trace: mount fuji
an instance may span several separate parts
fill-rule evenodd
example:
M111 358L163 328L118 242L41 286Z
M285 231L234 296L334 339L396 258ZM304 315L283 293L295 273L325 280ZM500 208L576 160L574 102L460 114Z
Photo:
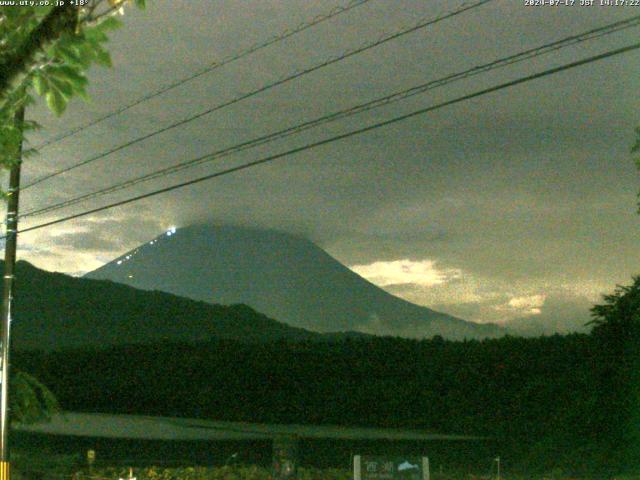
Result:
M452 339L497 337L505 333L501 327L493 324L479 324L467 321L414 304L392 295L364 279L339 262L315 244L303 238L280 232L233 226L196 225L178 229L172 229L87 274L88 278L110 280L144 290L157 290L205 302L221 304L245 304L268 316L293 326L321 332L351 331L418 338L426 338L438 335Z

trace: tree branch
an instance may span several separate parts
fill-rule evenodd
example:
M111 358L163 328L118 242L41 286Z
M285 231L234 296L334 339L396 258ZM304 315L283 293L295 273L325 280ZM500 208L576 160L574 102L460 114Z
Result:
M74 33L77 23L78 8L68 3L61 6L54 7L51 11L29 35L25 41L13 52L5 57L0 64L0 102L4 103L8 94L33 65L36 60L36 55L48 45L57 40L63 33Z

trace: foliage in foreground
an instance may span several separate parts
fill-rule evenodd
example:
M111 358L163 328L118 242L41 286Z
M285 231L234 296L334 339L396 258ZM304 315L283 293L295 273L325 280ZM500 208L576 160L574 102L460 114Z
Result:
M35 378L27 373L19 370L12 371L11 385L10 408L12 421L23 423L31 423L49 420L52 414L57 413L60 409L59 403L51 391L43 384Z
M106 468L92 472L92 478L99 478L103 480L112 480L127 479L131 473L138 480L268 480L272 479L270 469L260 466L251 465L249 466L229 466L209 468L203 467L163 468L159 467L137 468L130 471L128 468ZM353 478L352 471L347 468L320 469L314 468L298 468L297 480L349 480ZM447 473L431 472L431 480L493 480L497 478L494 474L485 474L459 473L451 472ZM579 478L565 475L557 470L546 474L529 476L513 475L501 475L501 480L579 480ZM640 480L640 475L625 475L612 477L611 480ZM75 478L81 480L85 475L76 473Z
M130 474L138 480L271 480L271 472L269 468L254 465L213 467L184 467L174 468L152 467L131 469L123 467L111 467L93 470L90 475L85 471L80 471L71 467L68 463L61 468L53 469L55 474L59 477L72 477L79 480L86 478L106 480L128 479ZM352 477L350 469L329 469L299 468L297 480L348 480ZM41 465L36 470L25 465L21 472L24 476L28 476L40 473L46 474L52 472L50 464L44 470Z

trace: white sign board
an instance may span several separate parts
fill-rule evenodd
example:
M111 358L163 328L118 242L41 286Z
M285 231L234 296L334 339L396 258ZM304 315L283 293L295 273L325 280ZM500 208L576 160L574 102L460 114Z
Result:
M354 470L354 480L430 480L430 476L429 461L428 457L402 456L367 456L355 455L353 468Z

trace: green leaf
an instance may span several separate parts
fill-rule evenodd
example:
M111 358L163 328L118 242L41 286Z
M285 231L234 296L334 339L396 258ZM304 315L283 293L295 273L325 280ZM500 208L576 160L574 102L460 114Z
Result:
M105 32L114 30L120 27L123 24L116 18L112 16L108 17L97 25L95 28L101 32Z
M108 40L108 36L98 28L94 27L95 28L88 28L84 30L85 41L97 44L107 42Z
M33 79L33 83L36 93L41 96L45 94L48 88L47 82L46 78L41 75L43 74L36 74Z
M112 63L110 55L108 51L102 48L100 48L96 50L96 63L108 67L112 67Z
M67 102L62 93L52 88L47 92L46 97L46 102L49 107L55 114L59 116L63 113L66 108Z
M49 68L47 72L49 76L63 82L70 84L74 90L88 86L88 81L81 71L77 67L73 67L66 65L63 66L57 66Z
M74 90L71 84L67 81L55 77L51 77L50 81L53 86L68 100L73 94Z
M67 80L74 85L82 86L84 87L88 85L88 80L81 71L75 68L66 65L57 68L56 70L61 74L64 75Z
M89 102L90 100L90 98L88 94L83 86L79 87L77 87L76 86L75 91L84 101Z
M96 57L96 51L97 49L93 46L85 42L84 44L81 43L74 46L74 50L78 53L79 59L79 65L86 69L90 67L91 63L93 62Z
M75 49L59 45L56 49L56 54L63 60L68 63L72 65L83 65L82 59L79 54Z

